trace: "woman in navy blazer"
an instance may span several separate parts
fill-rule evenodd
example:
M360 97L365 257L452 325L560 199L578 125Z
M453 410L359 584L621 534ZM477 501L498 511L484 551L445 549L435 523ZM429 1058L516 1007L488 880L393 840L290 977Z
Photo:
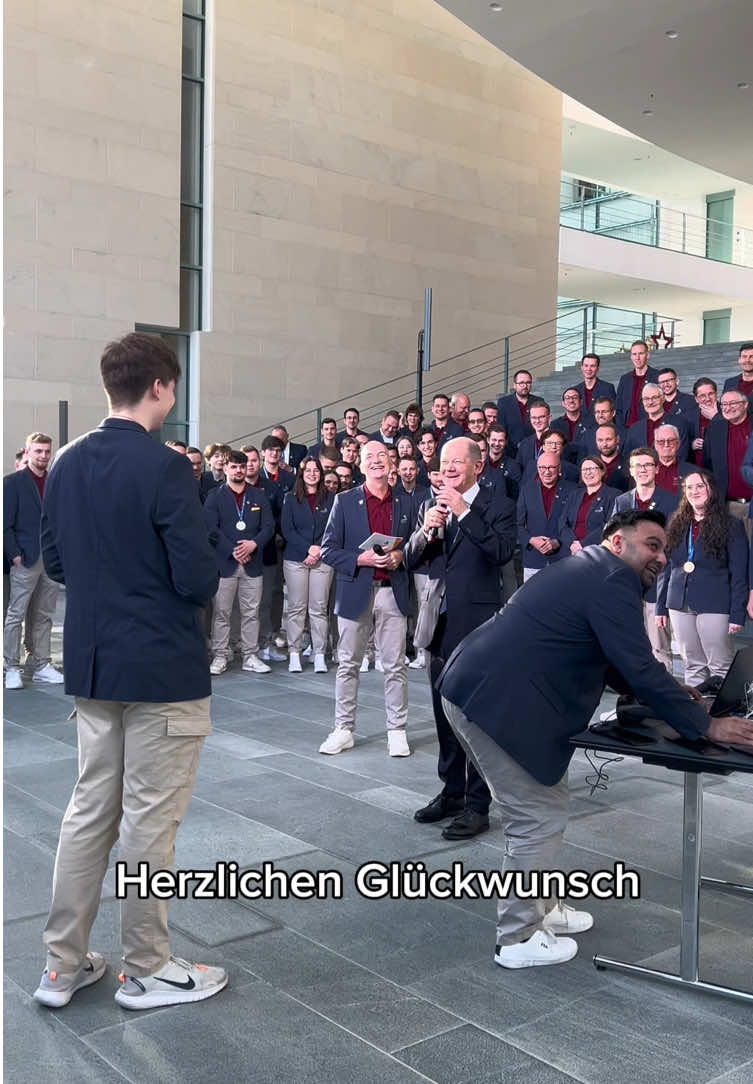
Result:
M289 672L298 673L302 671L301 652L306 612L309 616L315 672L326 673L325 651L328 631L328 601L334 570L320 559L321 542L334 499L323 485L323 472L318 460L312 456L307 456L301 461L293 489L285 495L282 511L281 528L285 542L283 573L287 587L288 601L286 628L289 647Z
M620 491L602 484L607 469L598 455L588 455L581 461L580 468L581 483L567 498L559 524L559 537L563 551L575 554L586 546L601 543L603 528L611 517L615 501Z
M721 494L713 475L700 468L682 479L682 498L667 527L667 545L669 560L659 579L656 619L661 628L669 614L685 665L685 680L688 685L698 685L711 676L724 677L734 656L732 636L743 627L748 593L748 546L743 523L727 514Z

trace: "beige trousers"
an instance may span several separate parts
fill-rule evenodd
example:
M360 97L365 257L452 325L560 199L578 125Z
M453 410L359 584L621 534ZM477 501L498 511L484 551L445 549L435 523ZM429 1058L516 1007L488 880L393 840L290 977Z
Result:
M37 670L50 662L51 654L50 646L52 626L59 589L58 584L46 575L41 558L31 567L11 565L9 576L9 598L4 627L4 667L19 667L22 623L26 620L26 639L27 650L31 649L33 667Z
M644 623L654 656L657 660L663 664L671 675L673 671L671 642L672 634L671 623L668 619L666 628L658 628L655 620L656 608L656 603L644 602Z
M287 613L286 630L289 650L301 653L307 612L309 617L312 646L314 654L324 654L327 646L329 594L334 572L330 566L320 561L311 569L301 562L285 560L282 565L287 591Z
M128 873L137 873L138 862L148 862L150 872L173 866L175 834L185 814L191 796L203 740L210 731L210 698L170 703L122 702L76 698L79 752L79 776L62 822L54 872L52 903L44 934L48 968L68 975L80 967L89 948L89 934L99 907L101 888L111 850L119 835L119 861L126 862ZM165 964L169 955L167 920L168 900L138 899L135 887L130 887L121 903L121 937L124 971L135 977L151 974Z
M698 614L670 609L669 614L676 638L680 645L682 657L685 665L685 683L693 686L700 685L711 676L725 677L734 656L733 641L728 632L729 614Z
M338 665L335 688L336 697L335 728L353 730L355 726L360 668L366 649L373 621L376 651L381 659L384 672L386 722L387 729L406 729L408 701L405 655L407 620L399 608L390 585L381 589L374 585L368 605L357 621L338 617L339 638L338 643Z
M213 655L227 658L234 599L238 596L241 618L240 632L243 657L257 653L259 645L259 611L262 593L262 576L252 577L247 575L240 563L231 577L220 578L218 590L214 600L214 614L212 626L211 649Z

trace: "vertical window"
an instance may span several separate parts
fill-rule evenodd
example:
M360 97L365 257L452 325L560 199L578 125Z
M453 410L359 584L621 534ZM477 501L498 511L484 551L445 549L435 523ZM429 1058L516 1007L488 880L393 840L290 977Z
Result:
M180 277L180 326L183 331L201 330L202 271L203 265L202 238L203 216L203 156L205 45L205 0L183 0L182 39L181 153Z

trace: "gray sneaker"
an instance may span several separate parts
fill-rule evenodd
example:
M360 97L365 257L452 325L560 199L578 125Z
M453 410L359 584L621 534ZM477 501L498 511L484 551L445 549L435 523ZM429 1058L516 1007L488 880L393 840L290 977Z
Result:
M193 963L171 956L163 968L151 975L143 977L121 976L122 985L115 995L116 1002L128 1010L138 1010L200 1001L216 995L227 985L228 977L224 969Z
M68 1004L77 991L96 982L103 977L106 967L104 958L100 953L89 952L83 965L74 974L63 974L54 970L45 969L43 973L38 987L33 996L39 1002L51 1008L59 1008Z

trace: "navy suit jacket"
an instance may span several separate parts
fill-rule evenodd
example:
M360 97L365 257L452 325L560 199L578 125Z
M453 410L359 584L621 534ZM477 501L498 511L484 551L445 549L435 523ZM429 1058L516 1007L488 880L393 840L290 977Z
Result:
M21 555L23 566L29 568L35 564L40 554L40 526L42 503L30 469L26 468L7 475L3 479L3 544L4 560L9 563L17 556Z
M648 509L660 511L668 521L678 505L678 496L668 491L656 486ZM632 489L627 492L620 494L615 501L613 514L635 508L636 490ZM644 593L644 601L648 603L655 603L657 599L657 587L655 583L649 590Z
M263 567L262 553L265 545L273 538L275 528L273 515L269 500L262 489L247 485L245 492L246 503L243 513L244 530L238 531L235 524L239 521L239 512L234 494L226 484L211 491L204 504L204 513L211 540L215 546L216 557L220 577L227 578L234 574L239 565L232 553L238 541L253 540L258 544L248 562L242 566L247 576L257 577L262 575Z
M593 412L593 403L594 399L608 397L616 402L616 390L614 386L611 382L605 381L597 377L594 387L591 394L591 407L586 407L586 394L585 381L581 381L579 384L575 385L581 396L582 408L585 414L592 416Z
M687 461L690 453L691 436L689 422L683 414L666 415L661 423L675 426L678 430L680 438L680 444L677 456L679 461ZM628 458L631 451L639 447L647 446L647 419L644 417L628 428L624 442L621 446L623 454Z
M482 477L494 477L500 474L504 477L508 495L513 501L517 500L522 473L520 465L512 456L504 455L498 467L492 467L488 457L482 473Z
M577 424L574 428L572 442L569 437L570 429L567 417L563 414L552 421L550 428L555 431L561 433L565 438L566 443L563 452L563 458L576 462L580 451L585 445L589 430L590 420L586 414L582 413Z
M300 502L291 490L285 496L283 504L281 526L283 536L285 540L284 559L301 563L308 555L309 546L320 545L334 500L333 494L327 492L318 500L313 513L306 498Z
M277 480L270 479L262 466L259 476L258 488L262 489L268 498L274 519L274 531L272 537L267 540L263 548L263 564L267 566L276 565L279 552L276 540L277 536L282 537L281 525L282 509L285 495L294 487L296 475L288 471L278 470Z
M634 371L632 368L630 371L622 375L619 380L616 393L616 418L621 424L626 425L631 405L633 384L632 380ZM658 383L658 370L648 365L644 383ZM639 402L638 413L640 419L646 416L641 402Z
M444 579L446 615L440 614L429 651L445 660L467 633L488 619L502 604L500 568L512 557L516 543L513 502L509 498L495 495L491 488L480 487L467 515L457 522L454 536L448 546L448 530L443 539L428 541L423 529L426 512L436 501L429 500L421 507L415 529L406 547L406 564L411 571L420 568L428 561L430 580Z
M690 739L706 732L709 717L654 658L644 625L641 584L637 573L603 546L591 546L550 566L524 584L501 611L463 640L447 663L438 681L439 691L540 783L552 786L561 779L573 754L568 740L586 726L597 707L608 678L629 689L671 725Z
M532 433L522 438L517 447L516 460L519 465L522 475L525 475L526 468L531 463L535 463L539 453L537 446L536 433Z
M581 543L584 548L601 542L603 528L611 517L613 507L620 490L602 485L586 519L587 534ZM585 486L579 485L567 496L559 525L558 536L565 551L569 553L572 542L577 540L574 531L580 506L586 494Z
M705 435L703 453L703 466L714 474L722 499L726 499L729 479L728 474L727 443L729 423L719 415L710 420ZM741 472L743 479L748 485L752 485L750 465L753 461L751 453L751 440L745 453Z
M393 489L393 494L397 495L404 496L410 500L411 514L411 520L410 533L414 529L420 507L431 495L431 489L429 485L421 484L418 479L412 493L407 493L400 479L399 478Z
M691 439L693 439L697 433L695 426L696 417L698 413L698 405L693 395L678 391L673 401L668 410L665 409L666 419L671 421L672 417L681 416L687 424L691 434Z
M368 605L373 583L373 568L357 565L360 544L371 534L363 485L336 495L323 538L321 559L336 570L334 614L357 621ZM409 535L412 519L411 497L393 492L392 534L406 539ZM411 613L409 576L403 562L389 576L396 602L402 613L408 617Z
M686 606L697 613L729 613L729 622L743 626L745 622L745 611L748 595L748 545L743 522L729 515L726 554L720 559L707 555L701 537L696 539L693 558L695 569L690 575L682 569L688 558L688 536L672 551L658 582L657 615L666 615L669 609L681 610Z
M543 568L569 554L569 549L561 546L550 555L542 554L529 544L532 536L543 536L559 539L559 522L566 502L571 492L577 488L573 482L560 479L557 485L550 515L546 516L543 502L542 488L537 478L522 486L517 504L517 517L518 539L521 548L523 566L527 568Z
M533 429L528 418L528 407L526 411L526 421L522 422L516 394L512 393L507 395L499 397L497 401L498 423L504 426L507 431L507 445L508 453L512 455L516 453L518 445L523 438L533 433Z
M734 389L734 390L738 390L741 377L741 372L727 378L724 383L723 392ZM753 396L749 396L749 401L753 402Z
M436 454L439 455L443 446L448 440L468 435L461 425L457 423L449 416L446 426L439 433L439 437L437 443ZM436 435L437 431L434 425L431 425Z
M209 493L215 488L224 484L224 479L220 481L216 480L211 470L203 471L199 484L199 490L201 503L204 503Z
M290 449L288 463L294 473L296 472L300 463L307 453L307 446L304 444L289 442Z
M73 695L102 700L171 702L208 697L211 692L205 637L200 622L200 610L216 593L218 578L215 557L210 545L196 485L188 460L151 438L138 423L110 417L97 428L64 447L56 457L47 482L41 522L42 555L48 575L67 587L64 639L65 692Z

